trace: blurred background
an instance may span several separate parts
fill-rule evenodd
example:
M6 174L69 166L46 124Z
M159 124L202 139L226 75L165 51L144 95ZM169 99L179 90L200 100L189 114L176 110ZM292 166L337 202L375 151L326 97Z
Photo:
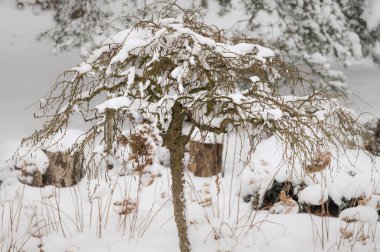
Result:
M19 139L31 133L40 126L41 122L32 116L38 109L38 102L48 90L62 72L79 64L86 53L93 48L111 33L115 32L124 25L128 25L134 20L128 18L119 22L114 21L119 16L136 14L139 8L147 4L146 1L105 1L42 1L28 0L24 1L2 0L0 4L0 87L0 144L12 140ZM332 55L327 49L326 58L332 69L342 71L346 79L348 99L352 106L358 113L368 112L376 116L380 116L380 69L378 64L374 63L376 58L368 49L379 47L380 29L365 36L362 28L358 33L364 54L358 57L351 57ZM281 25L273 16L279 15L274 12L267 11L265 5L260 6L267 12L261 11L255 11L261 7L257 6L251 11L248 7L262 1L254 1L202 0L197 5L184 2L183 6L203 11L205 22L214 24L247 35L251 35L266 39L270 44L277 37L283 36L280 28L279 34L268 38L268 34L257 32L269 27L275 32L277 24L281 29ZM355 7L361 13L358 20L366 21L366 29L374 30L378 26L380 8L377 0L353 1L362 4L361 8ZM305 40L310 37L301 36L300 41L305 43L307 51L310 46ZM294 59L291 53L287 53L285 59ZM318 26L322 29L327 25L322 22ZM252 20L261 24L253 27ZM306 18L295 15L294 20ZM280 0L275 8L282 8ZM307 30L307 24L298 29ZM327 43L328 48L336 45ZM368 42L368 35L373 41ZM303 64L302 58L298 64ZM285 15L290 13L281 12ZM365 20L366 15L370 16Z

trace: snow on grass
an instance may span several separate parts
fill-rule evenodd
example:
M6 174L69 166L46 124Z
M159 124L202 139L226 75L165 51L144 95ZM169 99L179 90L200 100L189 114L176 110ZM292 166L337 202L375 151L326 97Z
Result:
M339 218L347 222L353 222L357 221L363 223L367 223L373 225L377 224L378 218L378 214L376 210L374 208L366 206L359 206L350 208L344 210L340 213Z
M20 241L12 245L27 251L35 251L42 242L43 251L108 251L119 252L127 250L136 251L178 251L177 231L173 217L170 170L166 167L156 164L150 169L154 174L153 181L146 182L148 174L133 173L119 177L117 172L109 172L107 176L101 172L97 179L83 178L78 185L68 188L57 188L50 186L41 189L23 185L17 181L1 185L0 211L4 211L4 222L11 218L8 212L11 208L15 210L20 201L25 205L20 208L20 223L16 231L11 232L7 221L2 227L4 247L10 246L12 239ZM351 245L337 246L341 235L338 231L344 222L337 218L330 218L326 223L322 218L305 214L295 214L299 210L296 206L288 208L284 206L279 211L254 210L252 204L244 202L242 198L245 193L251 193L256 190L260 190L260 186L269 185L271 180L265 174L284 179L286 172L277 177L278 146L272 137L259 144L258 155L252 160L258 167L253 171L245 167L239 158L233 159L234 150L238 152L248 143L243 139L236 139L233 134L224 142L227 155L225 177L200 178L186 172L186 211L188 220L189 234L193 251L232 251L236 252L259 251L307 251L313 248L317 251L322 251L321 241L314 238L313 234L329 230L329 239L324 245L336 251L346 251ZM299 196L315 203L326 199L326 194L321 192L321 184L310 184L304 191L305 196ZM372 202L369 210L358 210L367 214L359 220L373 223L376 202ZM352 251L367 251L380 244L369 242L365 245L358 244L352 247ZM247 149L242 149L243 160L247 154ZM380 234L375 232L375 239L380 238ZM355 211L346 216L355 216Z
M307 186L314 186L306 191L312 190L314 193L301 194L305 202L314 203L324 199L326 194L338 205L342 204L344 200L348 200L361 197L368 197L379 192L380 176L380 171L372 161L371 157L361 151L352 149L342 150L338 150L332 147L332 160L330 165L326 169L321 172L315 172L307 175L301 161L295 162L293 166L289 167L282 161L283 153L283 148L281 142L273 136L258 146L253 156L252 171L245 171L245 184L249 183L249 178L254 179L254 184L246 185L252 189L251 193L258 193L261 199L274 180L280 183L287 181L291 182L295 186L299 186L304 183ZM378 162L380 158L375 158Z

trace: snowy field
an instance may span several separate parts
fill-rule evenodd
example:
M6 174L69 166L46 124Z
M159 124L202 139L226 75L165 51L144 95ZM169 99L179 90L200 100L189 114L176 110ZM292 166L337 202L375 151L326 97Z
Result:
M58 55L51 55L52 49L46 41L36 41L40 31L49 27L50 15L45 14L41 15L35 15L30 11L26 10L20 11L7 5L1 4L0 9L1 20L0 25L1 34L0 45L2 49L0 52L0 88L1 86L0 98L1 102L0 113L3 117L0 127L1 137L1 142L17 139L30 133L40 125L39 122L33 119L33 115L35 107L28 109L28 107L40 99L54 82L62 70L69 68L77 63L80 58L78 52L74 51Z
M71 188L58 189L53 187L34 188L18 183L16 175L8 171L9 167L4 161L11 155L19 140L40 126L41 122L32 118L36 106L28 107L40 98L63 70L73 67L80 61L79 51L66 52L59 55L52 55L47 41L36 41L37 34L50 24L49 14L35 15L26 10L19 11L6 5L0 5L0 115L0 164L4 170L0 172L2 183L0 191L0 251L5 251L12 244L24 251L68 252L87 251L95 252L112 251L178 251L178 237L173 215L170 187L170 169L160 165L152 166L148 177L133 175L119 177L116 172L99 180L83 179L78 185ZM186 193L190 238L193 251L233 252L272 251L380 251L380 237L378 215L374 209L380 201L380 166L378 161L374 168L369 157L359 153L345 153L349 158L333 159L330 172L310 178L301 173L301 167L290 170L281 163L281 148L274 138L265 139L252 158L253 170L246 167L233 154L242 146L242 155L246 157L247 141L240 142L233 133L226 144L225 177L197 178L190 173L186 175ZM300 200L309 203L325 201L329 195L336 203L343 198L348 199L364 195L373 199L365 205L343 212L339 218L324 218L299 212L293 207L277 205L277 209L254 211L251 203L244 202L243 197L252 192L258 192L271 183L274 177L277 181L294 180L295 185L303 183L308 186L300 192ZM367 112L380 117L380 67L361 63L344 70L348 78L349 87L355 96L350 98L353 108L359 112ZM342 220L358 220L350 224ZM337 151L333 156L345 156ZM352 238L343 237L350 234ZM281 214L270 214L277 211Z

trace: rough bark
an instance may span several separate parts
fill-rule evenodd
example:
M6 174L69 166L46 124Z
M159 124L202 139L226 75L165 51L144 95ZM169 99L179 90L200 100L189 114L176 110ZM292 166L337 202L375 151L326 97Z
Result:
M82 151L78 151L72 154L65 152L54 152L44 151L48 157L49 161L49 165L43 177L42 186L49 185L53 185L59 187L67 187L72 186L76 184L80 181L83 176L84 155Z
M104 134L105 143L106 147L105 152L107 154L107 158L109 158L112 154L112 149L115 138L114 137L115 118L115 114L114 111L110 110L107 110L106 113L105 127ZM113 165L107 161L107 167L108 169L112 169L113 167Z
M208 177L216 175L222 171L222 159L223 145L218 143L214 144L208 144L199 142L191 141L190 144L190 157L189 170L194 173L195 176L202 177Z
M185 118L181 104L175 103L172 109L172 119L167 132L164 136L164 143L170 151L170 166L172 178L172 189L174 212L175 221L177 225L180 249L181 252L190 252L190 245L187 234L187 226L185 208L184 185L184 165L183 160L187 141L186 137L182 136L182 125Z
M369 135L368 135L364 145L365 149L372 153L372 154L376 156L380 156L380 119L377 119L372 122L365 125L366 129L367 128Z

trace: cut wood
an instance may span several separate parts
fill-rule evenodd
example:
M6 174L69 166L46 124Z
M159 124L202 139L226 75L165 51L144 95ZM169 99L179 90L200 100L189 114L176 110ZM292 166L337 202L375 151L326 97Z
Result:
M190 162L188 168L191 172L193 172L195 176L202 177L208 177L216 175L222 171L222 160L223 144L215 143L206 143L191 141L190 144Z

